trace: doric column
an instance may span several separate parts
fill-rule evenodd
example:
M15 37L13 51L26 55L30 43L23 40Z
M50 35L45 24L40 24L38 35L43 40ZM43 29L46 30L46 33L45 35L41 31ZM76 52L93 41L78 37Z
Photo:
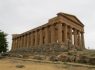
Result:
M25 48L27 48L27 33L25 36Z
M25 36L25 48L27 48L27 33Z
M20 38L20 48L22 48L22 35Z
M27 49L29 46L29 34L27 34Z
M43 43L43 39L42 28L40 31L40 40L39 44L42 45Z
M49 41L47 42L51 43L51 30L49 25L48 30L48 39Z
M84 32L81 32L81 38L82 48L84 49L85 48L84 39Z
M22 36L22 48L24 48L24 36Z
M77 31L78 30L74 29L74 44L76 48L77 46Z
M78 31L78 45L81 50L81 40L80 31Z
M67 44L67 25L65 23L64 28L64 43Z
M30 34L29 32L28 39L28 47L30 47L30 37L31 39Z
M49 42L49 34L48 27L46 27L45 30L45 44L48 44Z
M16 48L18 48L18 38L16 38Z
M20 48L20 36L18 39L18 48Z
M16 48L18 48L18 38L16 38Z
M25 46L25 35L23 35L23 49Z
M70 27L69 30L69 37L71 44L72 42L72 27Z
M37 46L37 31L35 31L35 46Z
M30 35L30 46L33 47L33 31Z
M21 48L21 37L19 37L19 48Z
M37 38L36 36L37 40L37 47L38 45L38 39L39 33L38 35L38 30L36 31L37 33L36 34Z
M20 48L22 48L22 35L20 38Z
M15 48L15 39L13 39L13 44L12 45L14 51Z
M51 33L51 43L54 43L55 41L55 28L53 24L51 27L50 25Z
M16 42L17 39L15 37L15 49L17 49L17 40Z
M23 46L25 49L26 45L26 38L25 40L26 35L23 36L24 40L22 41L24 41Z
M28 46L30 49L31 43L31 34L29 32L28 39Z
M17 39L16 37L16 39L16 50L18 46Z
M17 37L17 43L16 41L17 46L17 50L19 46L19 41Z
M21 37L19 37L19 48L21 48Z
M21 35L20 37L20 43L19 47L22 48L21 43L22 42L21 39Z
M38 46L40 42L40 30L38 30Z
M26 37L27 39L27 34L26 34L24 39L25 45L25 49L27 45L27 41Z
M15 39L12 39L12 50L14 50L15 44Z
M58 43L62 43L62 24L60 23L57 24L58 28Z
M16 50L18 47L18 38L16 38Z
M27 48L29 48L29 34L27 34Z
M21 39L22 37L20 35L20 43L19 47L22 48L21 43L22 43Z
M14 39L14 49L16 49L16 39Z
M22 35L21 38L21 48L23 48L23 40L24 40Z
M23 40L22 41L23 37L22 35L21 38L21 45L20 45L22 49L22 46L23 42L22 44Z
M18 37L18 48L20 48L20 37Z

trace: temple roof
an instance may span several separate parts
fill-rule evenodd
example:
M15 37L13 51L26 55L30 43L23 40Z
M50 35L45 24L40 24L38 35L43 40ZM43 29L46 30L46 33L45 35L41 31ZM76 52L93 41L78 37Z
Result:
M60 15L64 17L73 22L80 24L84 26L80 20L75 16L70 14L59 12L61 13L56 14L59 15Z
M14 39L16 37L22 36L20 35L29 34L27 33L33 32L47 26L52 25L51 22L53 22L54 20L54 22L60 19L57 18L59 17L55 17L51 19L49 19L49 22L40 26L33 29L27 31L21 34L13 34ZM80 20L77 20L79 19L75 16L70 14L59 12L61 13L56 14L59 16L61 16L71 21L72 22L73 22L82 26L83 27L84 26ZM49 23L49 24L48 25L48 23Z

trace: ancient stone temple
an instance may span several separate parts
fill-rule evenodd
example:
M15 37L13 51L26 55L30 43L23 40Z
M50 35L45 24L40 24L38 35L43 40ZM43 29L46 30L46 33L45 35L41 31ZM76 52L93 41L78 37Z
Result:
M80 20L78 20L76 16L64 13L58 13L57 16L51 19L45 24L38 27L30 30L21 34L13 34L12 39L12 51L20 50L25 49L32 49L37 47L38 48L42 47L48 49L48 47L53 48L51 47L56 46L57 48L56 44L58 44L62 49L63 47L63 51L67 46L67 49L71 49L74 48L79 49L83 49L85 48L84 39L84 26Z

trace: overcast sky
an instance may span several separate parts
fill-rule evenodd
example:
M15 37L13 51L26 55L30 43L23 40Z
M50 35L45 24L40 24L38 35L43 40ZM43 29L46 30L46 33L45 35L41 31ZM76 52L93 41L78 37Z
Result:
M94 34L95 30L95 0L0 0L0 30L1 30L7 33L8 35L9 48L11 47L11 35L14 34L22 33L38 26L43 24L47 23L49 19L55 16L59 12L63 12L67 13L72 14L78 17L78 18L85 26L85 38L86 48L95 49L95 45L94 47L95 41L95 32Z

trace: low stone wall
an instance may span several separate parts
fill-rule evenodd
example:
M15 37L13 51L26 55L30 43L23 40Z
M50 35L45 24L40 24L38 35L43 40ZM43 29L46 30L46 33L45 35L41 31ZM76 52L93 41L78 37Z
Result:
M75 48L75 46L70 43L66 44L52 43L54 44L48 44L37 46L33 46L30 48L19 48L11 51L10 53L16 55L14 54L19 54L24 55L22 54L26 55L37 54L43 54L41 55L45 54L49 54L54 53L57 55L56 53L59 52L67 52L73 50L75 51L79 49Z
M68 47L67 49L66 46L62 44L56 44L58 43L54 44L56 43L52 44L44 45L38 46L34 46L30 48L21 48L14 50L10 51L13 53L20 53L18 54L27 53L42 53L47 52L45 53L52 52L58 52L67 51Z

